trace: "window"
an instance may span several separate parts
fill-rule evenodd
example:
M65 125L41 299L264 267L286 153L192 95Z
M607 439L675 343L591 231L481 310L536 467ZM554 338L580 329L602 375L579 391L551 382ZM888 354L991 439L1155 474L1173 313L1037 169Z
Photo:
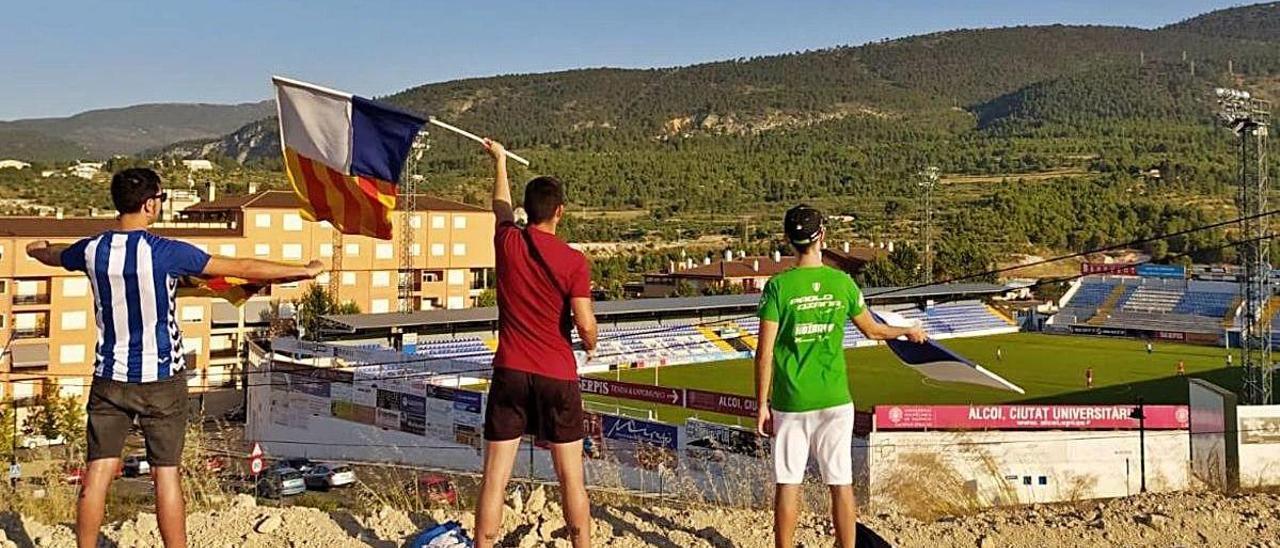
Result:
M356 281L356 272L344 271L341 278L341 284L345 286L351 286L355 285Z
M7 316L0 314L0 329L5 329L7 326Z
M460 215L455 215L453 218L453 229L466 229L467 225L467 217Z
M394 255L394 250L392 244L386 243L378 243L375 248L375 257L378 259L392 259Z
M181 310L181 320L185 322L201 322L204 318L204 306L183 306Z
M181 341L183 352L186 354L194 354L198 355L202 353L203 345L203 339L199 337L183 337ZM190 363L186 366L194 368L194 364Z
M389 271L374 271L371 275L371 285L374 287L389 287L391 278Z
M270 245L263 243L259 243L254 245L254 255L258 257L266 257L270 255Z
M33 280L18 280L16 283L17 287L16 288L17 295L22 296L33 296L38 294L39 290L39 284Z
M452 296L448 298L447 305L447 309L457 309L464 308L464 298L460 296Z
M433 215L431 220L431 224L433 229L441 229L445 228L445 217L442 215Z
M465 256L467 251L466 243L454 243L452 247L452 254L455 256Z
M421 246L417 243L413 243L410 247L410 256L416 257L421 255Z
M372 299L370 309L371 313L384 313L389 312L390 308L389 299Z
M298 260L302 259L303 251L301 244L284 244L282 247L282 257L286 260Z
M348 243L344 245L344 255L348 257L355 257L359 256L360 250L360 245L357 243Z
M1038 484L1041 485L1047 485L1047 476L1039 476L1038 479Z
M87 277L80 276L64 279L62 283L63 295L67 297L82 297L88 295L89 287L89 281Z
M72 345L68 344L59 346L59 360L61 364L80 364L85 362L86 352L85 345L81 344Z
M421 216L416 214L411 216L409 221L410 227L416 229L421 228Z
M259 213L255 215L255 228L271 228L271 214L267 213Z
M0 294L8 294L8 280L0 280ZM82 279L84 278L79 278Z
M78 398L84 395L84 381L76 378L64 378L58 380L59 393L61 397L68 398Z
M439 304L438 299L434 298L426 298L421 301L420 306L421 310L431 310L437 308Z
M437 257L444 256L445 252L445 245L442 243L432 243L431 246L431 255Z
M297 281L290 281L292 282L286 282L277 285L281 288L292 289L298 288L301 284Z
M221 244L219 247L219 254L226 257L236 257L236 248L235 244Z
M326 285L330 283L330 275L327 271L319 274L316 278L316 283L323 285Z
M320 246L320 257L333 257L333 245L330 243L321 243Z
M291 232L297 232L302 230L303 226L301 216L295 213L294 213L284 215L283 220L283 230Z
M208 245L206 244L193 244L196 248L200 250L201 252L208 253L209 249Z
M447 274L447 281L449 285L463 285L465 282L465 270L457 269L453 270L449 270Z
M61 314L61 329L65 331L78 330L82 330L86 328L87 322L87 315L85 311L80 310L78 311L66 311Z

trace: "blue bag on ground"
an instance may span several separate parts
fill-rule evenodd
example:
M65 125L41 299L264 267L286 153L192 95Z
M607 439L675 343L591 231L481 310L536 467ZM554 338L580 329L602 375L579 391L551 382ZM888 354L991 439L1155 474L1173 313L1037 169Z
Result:
M423 532L409 544L409 548L473 548L474 544L466 534L461 525L454 520L428 529Z

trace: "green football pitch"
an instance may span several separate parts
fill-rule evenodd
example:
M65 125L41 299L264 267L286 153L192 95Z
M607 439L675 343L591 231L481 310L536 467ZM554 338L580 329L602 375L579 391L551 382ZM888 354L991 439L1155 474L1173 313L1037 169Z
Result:
M1187 403L1187 378L1177 374L1178 361L1184 362L1187 375L1201 378L1235 391L1240 387L1240 369L1227 367L1225 348L1155 341L1152 354L1147 354L1144 340L1021 333L973 338L948 339L940 342L1026 390L1026 395L979 386L931 381L903 364L884 345L846 350L851 392L859 410L887 404L971 404L1016 403L1109 404L1136 403L1140 396L1149 404ZM744 395L754 394L753 367L749 360L730 361L611 372L592 376L646 384L656 383L669 387L692 388ZM589 396L592 408L611 413L611 406L630 416L651 408L662 421L679 422L690 416L731 423L740 422L735 418L634 401ZM1093 389L1085 387L1085 371L1093 368ZM1002 359L997 360L997 349L1002 349Z

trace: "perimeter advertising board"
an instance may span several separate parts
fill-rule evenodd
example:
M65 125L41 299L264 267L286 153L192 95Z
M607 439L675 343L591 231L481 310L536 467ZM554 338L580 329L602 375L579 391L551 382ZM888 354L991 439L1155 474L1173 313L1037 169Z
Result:
M922 429L963 430L1002 429L1137 429L1140 423L1134 416L1136 406L1130 405L899 405L874 407L877 430ZM1146 415L1145 425L1146 429L1163 429L1172 430L1189 428L1189 413L1186 405L1148 405L1143 408Z

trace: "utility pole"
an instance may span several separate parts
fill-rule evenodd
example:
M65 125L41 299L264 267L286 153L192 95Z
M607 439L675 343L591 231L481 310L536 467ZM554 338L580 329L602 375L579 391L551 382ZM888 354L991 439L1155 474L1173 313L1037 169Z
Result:
M1268 102L1254 98L1246 91L1219 88L1215 89L1221 121L1239 138L1239 153L1237 206L1240 217L1239 231L1242 242L1238 248L1241 271L1240 290L1243 301L1240 337L1240 364L1244 369L1243 396L1248 404L1264 405L1272 403L1271 322L1268 304L1272 296L1270 248L1271 238L1266 204L1269 187L1266 152L1270 117L1270 106Z
M1139 456L1140 462L1140 493L1147 493L1145 458L1145 403L1143 397L1139 397L1133 417L1139 420L1140 448L1140 452Z
M926 214L925 231L924 276L925 283L933 283L933 253L932 249L933 237L932 225L933 221L932 194L939 181L939 169L935 166L928 166L920 172L919 186L923 189L925 196L925 210Z

